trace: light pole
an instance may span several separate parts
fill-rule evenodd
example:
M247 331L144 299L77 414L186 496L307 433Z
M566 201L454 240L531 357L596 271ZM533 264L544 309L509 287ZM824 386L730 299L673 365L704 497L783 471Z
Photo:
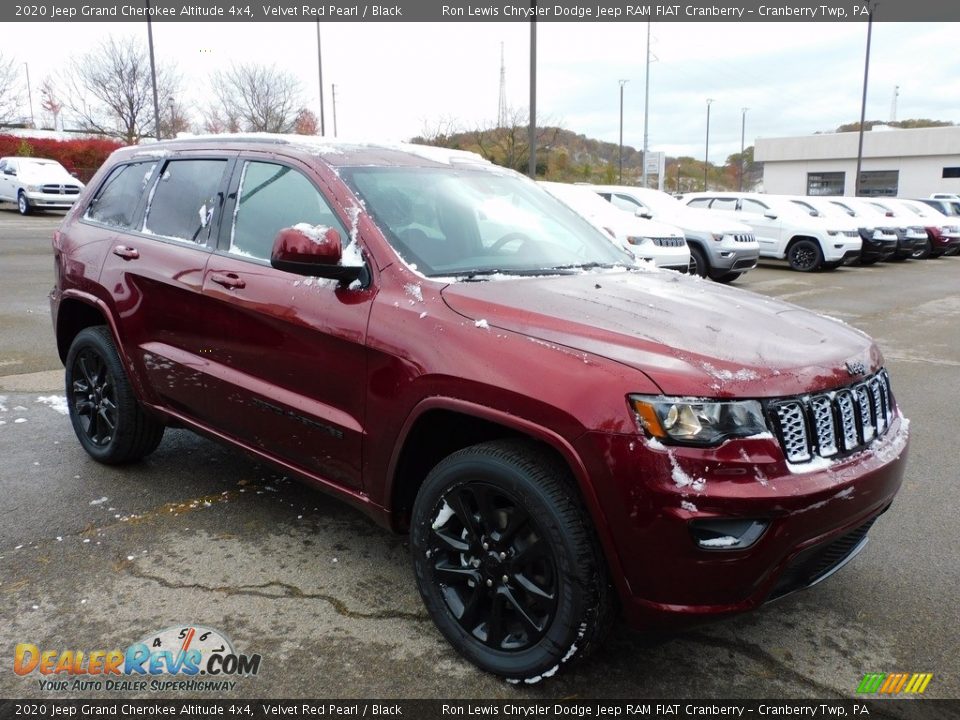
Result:
M332 84L332 100L333 122L333 135L335 139L337 136L337 124L336 101L336 84Z
M705 163L704 168L704 191L708 190L707 189L709 158L709 145L710 123L710 115L711 105L714 99L708 97L706 101L707 106L706 127Z
M35 127L35 120L32 101L32 92L30 80L28 63L23 62L25 69L29 103L30 109L31 127Z
M868 27L866 48L865 55L865 63L860 120L858 142L858 148L854 194L855 197L860 196L861 182L861 171L863 151L864 130L866 101L867 97L869 65L873 15L876 8L876 2L868 2L869 13L868 16Z
M742 110L741 139L741 145L739 177L738 190L742 192L743 188L743 179L745 163L744 153L745 151L745 120L746 112L750 109L745 106Z
M320 122L321 136L325 135L324 104L322 65L320 23L318 19L316 22L317 41L318 63L319 89Z
M622 184L623 180L622 176L623 164L623 110L624 88L625 84L630 81L626 79L619 80L620 96L620 111L619 134L619 184Z
M530 41L530 78L529 89L530 95L529 104L528 143L529 149L528 174L531 179L535 179L536 175L536 73L537 66L536 57L536 16L537 0L531 0Z
M646 58L645 83L644 118L643 156L642 187L647 188L647 167L648 145L649 133L648 135L649 115L649 90L650 62L651 54L650 50L651 22L648 20L647 27Z
M153 38L152 29L150 0L146 0L148 39L149 55L151 75L155 128L155 135L158 142L161 138L158 93L156 76Z

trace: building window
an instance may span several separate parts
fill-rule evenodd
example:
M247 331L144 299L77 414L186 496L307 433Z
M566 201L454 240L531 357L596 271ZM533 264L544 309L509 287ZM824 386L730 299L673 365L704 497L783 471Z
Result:
M860 174L860 182L859 195L867 197L896 197L898 194L898 185L899 171L865 171Z
M944 167L942 173L942 178L947 179L956 178L960 178L960 167Z
M807 180L807 196L826 196L843 195L845 186L845 172L822 172L820 173L808 173Z

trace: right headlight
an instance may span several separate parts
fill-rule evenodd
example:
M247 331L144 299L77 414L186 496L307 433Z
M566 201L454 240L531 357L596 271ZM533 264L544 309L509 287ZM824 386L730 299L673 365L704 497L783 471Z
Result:
M735 437L746 437L769 432L760 403L754 400L738 401L718 401L657 396L630 395L629 402L636 415L638 424L649 436L675 443L702 446L716 445L725 439Z

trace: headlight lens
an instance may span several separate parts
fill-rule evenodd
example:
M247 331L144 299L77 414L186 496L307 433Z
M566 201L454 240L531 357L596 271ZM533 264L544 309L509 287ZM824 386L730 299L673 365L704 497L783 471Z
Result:
M841 231L828 229L827 231L828 235L833 236L839 235Z
M38 192L41 190L41 186L37 185L26 185L26 190L30 192Z
M715 401L683 398L631 395L629 399L632 408L636 413L638 424L650 436L675 443L705 446L716 445L726 438L750 436L768 432L760 403L754 400L740 401Z
M649 241L649 238L642 236L628 236L627 239L628 243L632 245L641 245Z
M718 242L722 241L725 234L726 233L711 233L712 237L713 240Z

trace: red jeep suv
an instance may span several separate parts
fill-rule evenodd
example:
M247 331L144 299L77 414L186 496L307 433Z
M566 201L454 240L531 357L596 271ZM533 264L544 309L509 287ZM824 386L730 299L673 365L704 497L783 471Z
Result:
M352 504L385 526L410 535L414 575L426 606L441 633L472 663L513 681L536 681L595 648L618 610L637 628L738 613L822 580L863 548L870 525L890 506L904 471L908 433L876 344L852 327L787 304L639 263L534 183L469 153L420 146L329 143L314 137L216 136L121 149L99 170L54 237L56 284L50 299L72 423L81 444L95 460L115 465L140 459L156 448L167 425L183 427L238 447Z

